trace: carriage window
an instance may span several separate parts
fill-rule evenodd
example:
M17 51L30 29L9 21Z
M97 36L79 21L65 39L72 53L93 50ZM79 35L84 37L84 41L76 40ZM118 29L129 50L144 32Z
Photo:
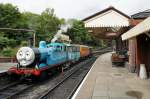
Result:
M78 49L76 46L76 53Z
M73 45L72 50L73 53L75 51L75 47Z
M78 51L77 50L75 46L74 48L74 52Z
M68 51L71 52L72 52L72 47L68 47Z
M76 52L76 47L74 47L74 52Z
M72 48L72 52L76 51L75 50L73 46Z
M78 53L80 50L80 48L78 46L77 49Z

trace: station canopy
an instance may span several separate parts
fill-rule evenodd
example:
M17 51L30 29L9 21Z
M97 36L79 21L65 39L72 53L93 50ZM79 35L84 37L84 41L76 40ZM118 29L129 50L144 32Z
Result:
M144 21L140 23L136 26L131 29L122 35L122 40L125 40L136 37L137 36L144 33L150 37L150 17L148 17L148 18L144 20Z
M82 20L83 21L85 26L88 30L88 32L92 34L93 35L98 38L109 39L117 37L125 31L127 31L130 23L129 22L130 17L118 10L113 7L109 7L109 8L103 10L88 17Z

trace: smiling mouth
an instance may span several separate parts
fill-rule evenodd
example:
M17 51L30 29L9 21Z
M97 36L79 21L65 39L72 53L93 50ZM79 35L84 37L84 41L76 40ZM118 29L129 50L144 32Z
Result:
M25 65L26 65L26 61L24 60L23 59L21 63Z

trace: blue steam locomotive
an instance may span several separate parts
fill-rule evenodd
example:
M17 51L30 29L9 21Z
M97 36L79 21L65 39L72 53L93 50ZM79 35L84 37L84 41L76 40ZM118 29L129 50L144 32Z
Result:
M8 70L9 74L12 74L19 75L39 77L39 76L43 75L43 72L46 76L49 72L50 74L54 69L65 68L69 67L71 64L77 62L81 57L81 53L83 53L83 49L82 51L83 47L85 52L86 50L86 55L83 56L86 57L87 57L91 55L91 52L88 46L76 45L71 44L57 43L56 42L47 44L46 43L45 41L40 41L39 46L39 48L21 47L18 51L16 55L16 56L18 63L17 67L13 67ZM87 52L88 50L88 54Z

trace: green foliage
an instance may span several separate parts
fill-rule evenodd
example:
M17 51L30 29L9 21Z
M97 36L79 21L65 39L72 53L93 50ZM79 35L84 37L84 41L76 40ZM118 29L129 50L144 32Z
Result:
M0 19L0 25L1 29L3 26L4 28L7 27L8 28L9 27L13 28L17 27L18 23L18 19L22 18L21 17L21 14L16 6L14 6L10 4L0 4L0 12L1 10Z
M58 28L63 21L64 20L59 20L54 13L54 9L47 8L46 10L42 12L42 13L39 17L37 22L38 26L36 27L38 27L36 31L37 31L37 36L38 42L40 40L44 40L49 41L51 38L52 40L52 38L56 32L57 32Z
M22 15L19 11L19 10L16 6L12 6L14 5L7 3L9 4L0 4L0 27L3 28L27 28L27 26L24 22L22 16ZM21 42L19 41L25 38L24 33L25 35L25 32L17 31L5 30L1 31L3 30L0 31L3 32L3 36L0 36L1 38L0 45L2 45L3 46L5 42L5 46L6 45L14 47L17 43L17 45Z
M72 24L72 28L68 30L69 31L65 34L69 35L73 43L81 44L85 44L91 46L95 46L96 47L97 46L102 47L106 47L107 46L107 42L105 40L99 39L98 39L94 37L89 33L88 32L86 28L84 27L84 23L81 21L75 19L71 19L67 21L69 22L67 23Z
M72 42L80 44L89 44L87 43L91 42L92 38L91 37L85 28L83 22L80 21L75 19L72 19L68 20L68 23L72 24L72 28L70 28L66 34L69 35L72 41Z
M12 39L8 39L8 38L3 36L3 33L0 32L0 49L2 49L9 46L10 47L15 47L16 45L16 40Z
M31 29L36 31L36 43L38 46L38 42L41 40L44 40L49 41L57 31L61 23L64 23L65 20L63 19L59 19L54 13L54 9L52 9L48 8L39 15L40 14L35 14L30 12L26 12L20 13L18 7L14 6L11 4L2 4L1 2L0 7L0 28L8 28L27 29ZM13 48L21 46L27 46L28 42L27 40L32 37L33 37L33 32L18 31L4 30L0 30L0 50L3 50L5 55L8 56L6 55L7 51L8 50L13 49ZM11 53L10 51L10 53L8 52L10 55ZM8 47L10 48L7 48Z
M15 56L16 52L17 51L9 47L5 48L4 48L1 53L2 55L8 57Z
M36 30L38 25L37 26L37 21L40 15L29 12L23 12L22 15L22 24L26 25L28 29L31 29Z
M26 41L22 41L21 44L21 46L27 46L28 44L28 42Z
M65 20L64 19L60 19L57 17L56 16L54 13L54 9L47 8L46 10L41 13L41 15L35 14L30 12L26 12L22 13L22 15L24 22L28 27L29 28L36 31L36 45L38 45L38 43L41 39L42 40L50 41L54 35L57 31L59 26L60 26L60 24L64 23ZM32 33L30 33L30 36L32 36Z
M104 43L104 40L100 40L101 47L103 48L107 46L105 41Z
M7 46L12 47L16 47L16 43L17 45L16 40L12 39L11 39L10 38Z
M58 30L60 26L60 25L65 23L65 19L61 19L56 16L54 12L54 9L48 8L44 10L41 14L36 14L29 12L22 12L24 13L19 12L19 11L18 7L14 6L11 4L0 4L0 28L6 28L27 29L31 29L36 31L36 45L38 45L38 42L41 40L50 41L55 34ZM32 37L33 37L33 32L18 31L4 30L0 30L0 50L1 50L0 54L4 56L11 56L16 54L16 50L15 48L22 46L27 46L28 42L27 40ZM80 21L75 19L71 19L67 21L69 22L68 23L72 24L72 28L70 28L66 34L69 35L73 43L81 44L94 45L101 45L98 40L96 41L87 31L84 26L83 22ZM102 46L104 45L105 47L104 43Z
M1 35L0 40L0 49L2 49L7 46L7 45L9 41L9 39L5 37L2 37Z

